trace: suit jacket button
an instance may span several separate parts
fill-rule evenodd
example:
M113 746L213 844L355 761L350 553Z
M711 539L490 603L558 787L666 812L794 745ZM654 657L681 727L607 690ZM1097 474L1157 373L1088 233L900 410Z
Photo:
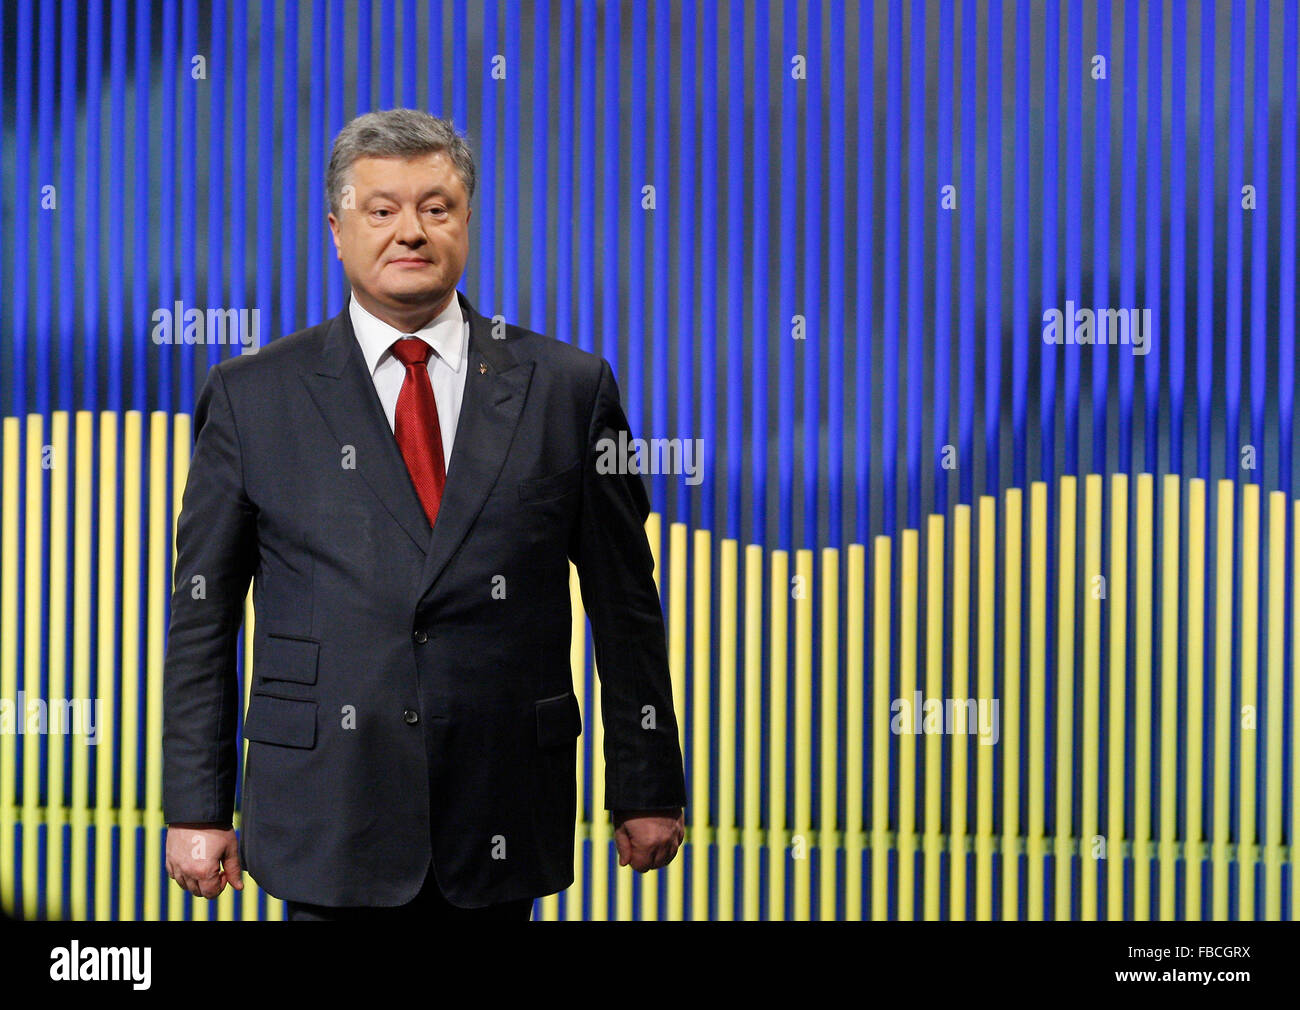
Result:
M423 630L417 630L414 634L414 640L421 645L428 641L428 634Z
M408 724L414 725L418 722L419 718L417 711L406 709L403 714L404 721Z

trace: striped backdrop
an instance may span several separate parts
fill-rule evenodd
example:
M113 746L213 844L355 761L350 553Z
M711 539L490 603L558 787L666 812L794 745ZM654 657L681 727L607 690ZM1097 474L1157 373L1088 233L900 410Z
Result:
M668 869L642 877L617 866L603 797L599 687L575 582L573 667L585 720L574 886L536 904L537 918L1293 919L1299 725L1293 663L1300 620L1300 502L1293 482L1298 0L883 0L877 3L314 2L15 0L0 9L0 311L0 699L99 699L102 736L17 731L23 714L0 710L0 895L8 912L69 918L281 918L282 904L255 888L196 903L162 873L160 682L176 517L190 454L193 399L209 366L239 348L155 341L156 310L258 310L260 344L339 312L347 293L324 226L323 173L333 135L356 112L405 104L449 116L468 136L480 169L469 267L460 285L477 307L604 355L615 367L636 436L700 440L702 482L654 474L649 533L665 611L690 798L686 846ZM1146 347L1045 343L1045 312L1151 310ZM1000 714L993 738L905 717L918 692ZM239 662L248 689L252 609Z

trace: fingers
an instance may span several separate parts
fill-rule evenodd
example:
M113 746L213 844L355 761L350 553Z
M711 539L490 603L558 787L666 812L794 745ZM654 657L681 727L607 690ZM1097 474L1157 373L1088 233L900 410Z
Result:
M232 844L227 850L223 857L223 882L228 880L232 887L238 890L243 890L242 877L242 868L240 863L237 844Z

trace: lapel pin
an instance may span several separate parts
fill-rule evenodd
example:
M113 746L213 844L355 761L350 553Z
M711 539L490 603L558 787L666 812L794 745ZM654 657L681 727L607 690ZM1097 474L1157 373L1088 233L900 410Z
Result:
M480 362L478 367L480 374L485 374L487 370L484 363Z

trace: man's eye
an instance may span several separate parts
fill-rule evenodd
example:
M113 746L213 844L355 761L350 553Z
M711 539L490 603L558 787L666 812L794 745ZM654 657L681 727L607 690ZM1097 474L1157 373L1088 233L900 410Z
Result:
M440 207L430 208L431 212L438 214L445 214L447 209Z

